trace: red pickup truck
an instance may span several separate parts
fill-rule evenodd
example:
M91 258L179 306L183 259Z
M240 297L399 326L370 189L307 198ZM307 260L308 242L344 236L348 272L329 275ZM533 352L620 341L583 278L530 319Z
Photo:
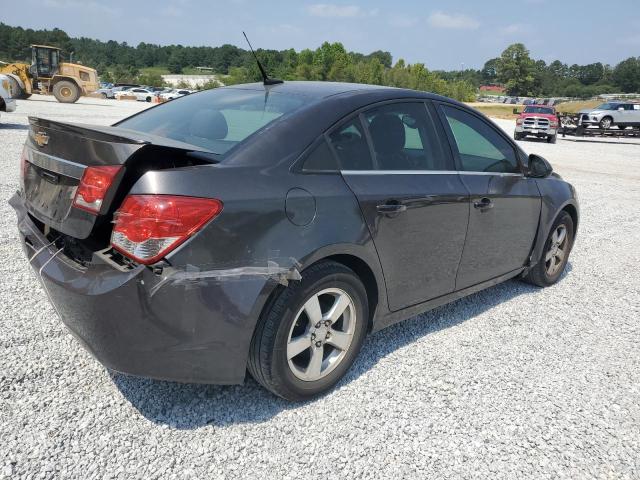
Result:
M528 136L534 136L540 138L544 138L550 143L556 143L559 124L559 118L554 107L543 105L527 105L516 120L516 126L514 136L514 140L520 140Z

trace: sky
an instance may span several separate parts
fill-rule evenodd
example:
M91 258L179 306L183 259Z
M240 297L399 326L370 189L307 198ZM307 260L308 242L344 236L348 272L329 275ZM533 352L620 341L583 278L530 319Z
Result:
M193 0L20 0L21 8L0 8L0 22L27 28L61 28L71 36L123 41L133 45L143 43L217 46L228 43L246 48L241 31L246 31L254 47L280 49L315 49L324 41L340 41L348 50L364 53L379 50L390 51L395 61L401 57L410 63L422 62L430 69L481 68L485 61L498 55L511 43L522 42L528 47L533 57L550 62L557 59L569 64L585 64L599 61L613 65L631 56L640 56L640 0L617 0L611 3L601 0L453 0L444 1L390 0L304 1L233 0L219 1ZM0 0L14 5L10 0Z

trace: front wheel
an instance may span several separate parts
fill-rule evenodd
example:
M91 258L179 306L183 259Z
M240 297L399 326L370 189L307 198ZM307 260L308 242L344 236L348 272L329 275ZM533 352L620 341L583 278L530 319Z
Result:
M297 401L304 400L328 391L340 380L353 363L365 338L368 321L368 307L366 291L361 281L353 271L341 264L331 261L324 261L312 266L302 273L302 280L294 282L280 292L265 310L259 321L251 343L248 368L253 378L273 393L289 400Z
M557 134L553 134L555 135L549 135L547 138L547 142L553 144L555 144L557 141Z
M599 127L606 130L612 127L613 121L611 117L604 117L599 123Z
M574 224L572 218L566 211L562 211L556 219L549 233L542 256L539 262L528 272L524 278L526 282L542 287L549 286L555 284L559 279L566 266L570 252L573 246L574 234Z
M518 141L523 139L524 135L519 133L514 133L514 140L516 140Z
M54 85L53 89L53 93L55 97L59 102L64 103L75 103L80 96L80 90L78 86L73 82L64 80L65 81L60 81Z

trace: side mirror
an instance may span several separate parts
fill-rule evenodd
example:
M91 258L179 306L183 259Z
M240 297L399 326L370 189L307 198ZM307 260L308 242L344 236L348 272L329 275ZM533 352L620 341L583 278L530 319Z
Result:
M513 114L518 115L519 115L520 112L519 112L518 108L514 108L513 110Z
M553 169L551 165L547 160L540 156L535 154L530 154L528 158L529 164L529 172L528 176L535 178L546 178L552 173Z

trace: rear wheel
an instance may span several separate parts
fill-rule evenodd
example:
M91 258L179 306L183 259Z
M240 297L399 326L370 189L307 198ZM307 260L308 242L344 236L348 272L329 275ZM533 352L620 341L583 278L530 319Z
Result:
M548 236L542 256L540 260L527 274L524 278L527 282L541 287L545 287L555 284L559 279L566 266L571 249L572 249L574 236L574 226L572 218L567 212L562 211L558 216L553 225Z
M353 271L339 263L328 261L318 263L303 272L301 281L292 283L275 298L266 309L259 321L251 343L248 366L249 371L256 381L275 394L289 400L300 401L325 392L334 386L351 366L359 351L366 334L368 312L366 291L361 281Z
M59 82L54 85L53 89L53 93L55 97L59 102L64 103L75 103L80 96L80 90L78 86L73 82L64 80Z

